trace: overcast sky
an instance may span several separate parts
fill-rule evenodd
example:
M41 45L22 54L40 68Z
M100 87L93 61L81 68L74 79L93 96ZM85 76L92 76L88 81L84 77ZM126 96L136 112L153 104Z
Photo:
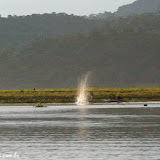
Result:
M136 0L0 0L0 12L1 16L14 15L26 15L36 13L50 13L55 12L59 13L60 12L64 12L69 14L82 15L88 15L92 13L98 13L106 11L110 11L113 12L117 10L119 6L120 6L134 2Z

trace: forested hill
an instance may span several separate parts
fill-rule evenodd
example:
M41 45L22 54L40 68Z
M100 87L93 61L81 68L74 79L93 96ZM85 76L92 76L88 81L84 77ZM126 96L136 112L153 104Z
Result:
M92 71L91 86L98 87L118 87L153 86L159 86L160 78L160 66L159 62L160 56L159 52L160 50L160 15L145 14L144 15L125 18L118 18L111 22L107 22L103 27L91 31L87 33L77 33L69 35L59 36L55 38L48 38L35 41L19 49L11 47L11 48L0 50L0 88L34 88L32 87L45 88L49 87L53 88L60 87L60 88L67 87L76 87L78 78L82 74L88 71Z
M84 16L80 16L70 15L63 13L54 13L54 12L50 14L34 14L26 16L11 16L11 15L6 18L2 17L0 17L0 48L4 48L10 46L20 46L24 45L33 40L48 37L53 37L59 35L67 34L71 33L88 31L89 30L98 27L100 27L104 20L105 21L109 21L113 19L116 19L116 16L126 16L134 14L138 14L148 12L158 12L160 9L160 0L138 0L133 3L125 6L120 7L116 13L105 12L105 13L95 15L93 14L88 17Z
M155 13L160 12L160 0L137 0L131 4L125 5L121 7L119 7L118 11L114 14L117 16L127 16L135 14L151 13Z
M9 45L23 45L29 41L44 37L52 37L56 35L62 34L71 33L82 31L86 31L96 26L96 22L92 20L87 19L84 17L77 16L73 15L68 15L64 13L58 13L60 14L53 13L51 14L45 14L39 15L41 14L36 14L25 16L9 16L6 18L0 17L0 39L1 37L0 44L0 48L5 47Z

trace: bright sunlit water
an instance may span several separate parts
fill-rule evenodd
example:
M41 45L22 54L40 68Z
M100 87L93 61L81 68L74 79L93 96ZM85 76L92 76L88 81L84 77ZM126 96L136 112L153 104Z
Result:
M0 106L0 155L9 153L12 154L17 153L21 160L160 160L160 104L154 104L150 105L146 108L141 104L138 105L119 105L79 106L50 106L46 108L35 108L27 106ZM0 159L4 159L1 156ZM8 160L10 158L4 158Z

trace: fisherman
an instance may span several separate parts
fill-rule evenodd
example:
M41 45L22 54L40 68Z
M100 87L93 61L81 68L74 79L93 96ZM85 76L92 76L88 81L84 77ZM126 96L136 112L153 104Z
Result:
M117 96L117 102L122 102L122 97L121 96Z

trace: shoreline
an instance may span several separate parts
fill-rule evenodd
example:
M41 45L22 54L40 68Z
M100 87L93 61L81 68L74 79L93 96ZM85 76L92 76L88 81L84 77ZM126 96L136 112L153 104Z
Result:
M160 101L149 101L147 102L125 102L117 103L115 102L111 103L113 102L109 103L99 103L87 104L87 106L93 105L97 106L95 105L142 105L146 104L151 105L156 104L160 105ZM35 106L36 103L4 103L0 104L0 106L23 106L21 107L26 106ZM84 105L78 105L75 103L42 103L43 105L50 106L76 106L74 105L79 106L86 106Z

